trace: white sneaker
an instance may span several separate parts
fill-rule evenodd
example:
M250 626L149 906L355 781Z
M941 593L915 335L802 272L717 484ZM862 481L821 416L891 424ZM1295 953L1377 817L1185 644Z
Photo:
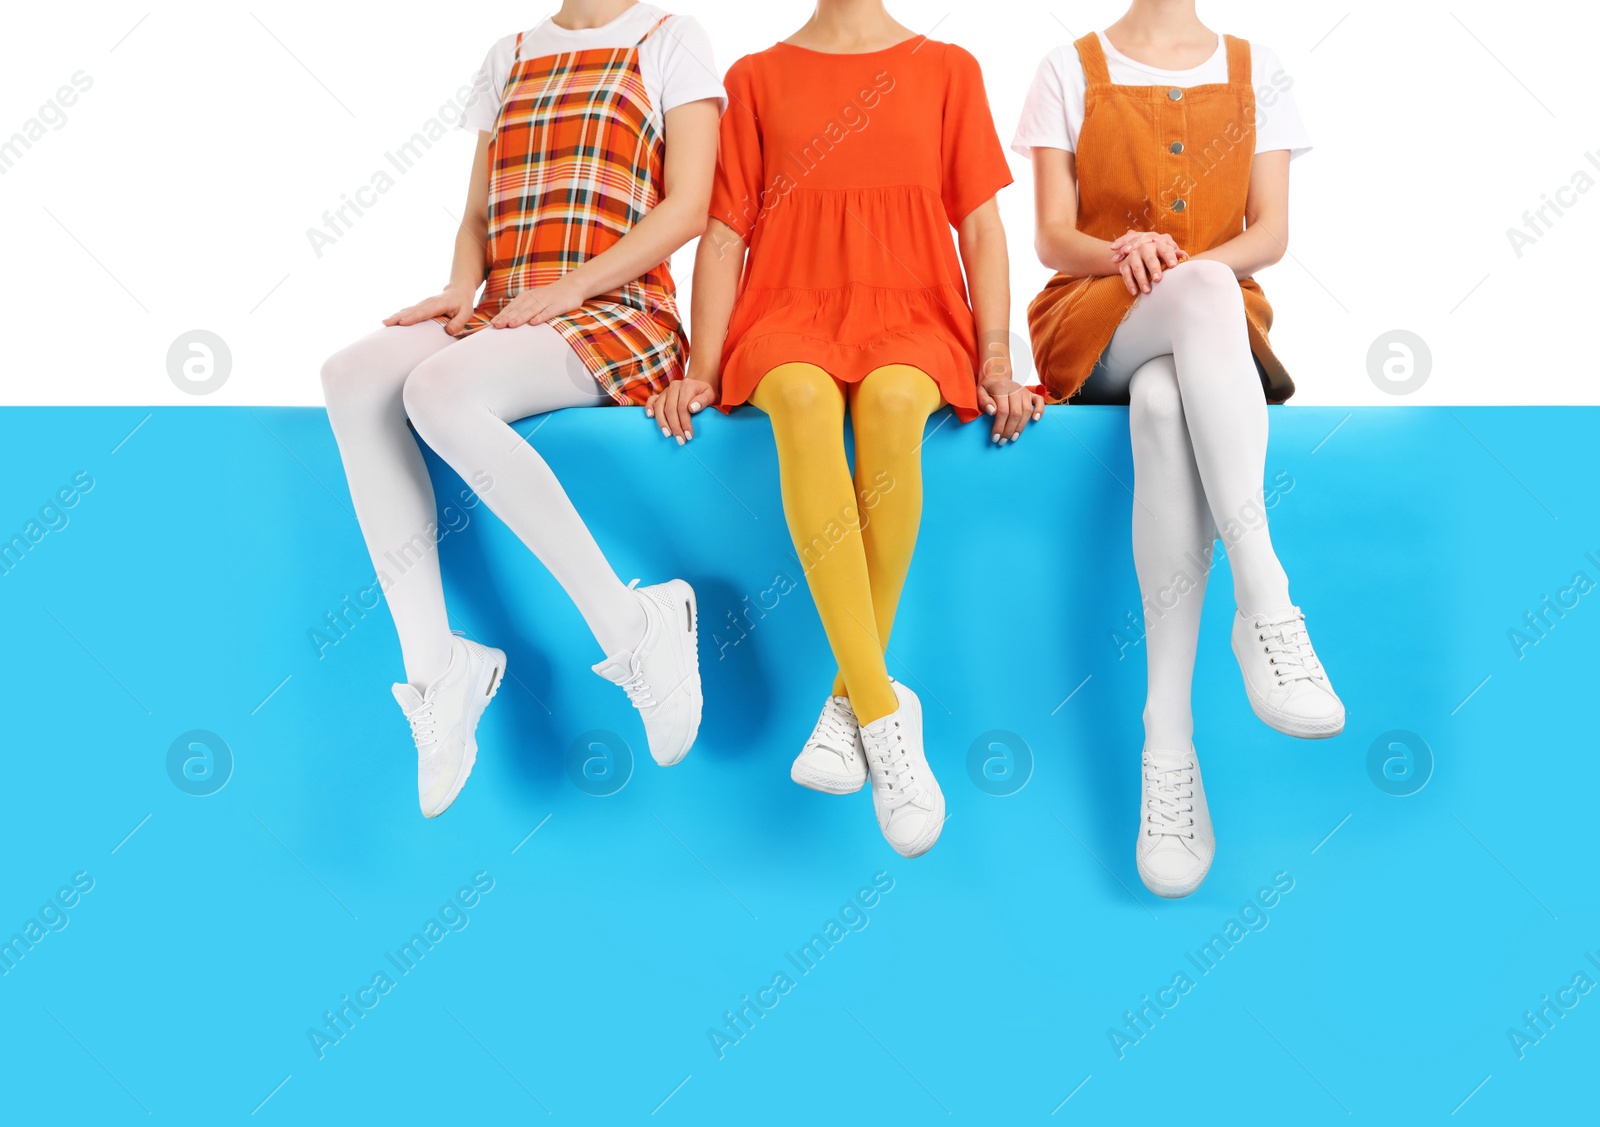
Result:
M646 625L644 637L632 651L622 651L593 666L594 672L622 687L642 718L651 755L662 767L679 763L694 743L702 715L703 700L697 649L697 610L694 592L688 583L675 579L662 584L636 589L637 579L628 585L644 610Z
M437 817L454 802L474 766L477 750L475 731L481 716L498 689L506 664L505 653L459 636L452 636L450 661L445 672L421 693L408 683L396 683L391 691L409 720L418 754L418 792L420 809L426 818Z
M1210 869L1215 853L1215 839L1196 756L1192 746L1185 752L1146 749L1143 753L1140 832L1136 848L1136 867L1145 886L1160 897L1177 898L1189 895L1199 887Z
M1344 728L1345 711L1311 645L1300 608L1292 607L1253 616L1238 612L1233 623L1232 646L1242 672L1249 701L1259 719L1280 732L1300 738L1313 739L1338 735Z
M901 706L896 712L859 728L872 787L873 802L883 836L898 853L910 859L922 855L936 842L944 823L945 799L924 755L922 714L919 699L900 682L891 683Z
M794 782L819 792L836 795L853 794L861 789L867 777L867 766L859 725L847 697L835 695L826 702L812 734L791 767L791 777Z

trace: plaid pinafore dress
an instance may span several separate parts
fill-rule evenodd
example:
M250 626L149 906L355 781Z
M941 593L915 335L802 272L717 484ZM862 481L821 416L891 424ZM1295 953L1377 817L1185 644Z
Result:
M586 49L524 60L520 33L488 153L489 169L487 279L483 295L460 336L480 331L520 292L549 284L617 243L659 200L664 173L665 145L661 118L654 114L639 66L639 47L667 21L668 15L631 48ZM682 373L688 350L668 263L663 263L632 282L589 299L577 310L550 321L616 404L639 405Z

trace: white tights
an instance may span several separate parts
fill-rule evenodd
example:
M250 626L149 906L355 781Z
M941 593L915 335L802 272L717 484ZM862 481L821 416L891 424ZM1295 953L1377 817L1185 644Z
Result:
M447 669L451 631L443 596L435 538L439 518L431 482L418 445L406 426L408 416L417 433L513 531L551 572L580 610L606 656L635 646L646 629L641 608L616 576L546 462L508 423L565 407L596 406L609 401L558 332L546 325L484 330L457 341L432 321L410 326L384 327L331 356L321 369L326 401L360 525L376 571L387 579L385 593L400 639L407 680L421 691Z
M1199 260L1168 270L1150 295L1142 295L1119 329L1081 393L1086 403L1128 403L1135 478L1133 553L1144 607L1149 689L1144 716L1148 748L1187 751L1192 738L1191 690L1203 601L1214 544L1221 530L1233 575L1236 604L1248 614L1289 606L1288 580L1271 544L1262 497L1268 430L1267 406L1249 345L1241 290L1231 269L1218 262Z

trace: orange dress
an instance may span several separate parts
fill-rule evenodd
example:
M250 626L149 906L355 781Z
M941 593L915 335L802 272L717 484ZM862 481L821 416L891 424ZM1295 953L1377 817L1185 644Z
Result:
M728 96L710 214L747 240L749 251L721 360L723 409L745 403L764 374L786 363L810 362L844 383L857 382L878 367L902 363L929 373L963 422L976 416L977 341L953 227L1012 181L975 58L959 47L918 37L878 52L831 55L783 44L737 60L724 78Z

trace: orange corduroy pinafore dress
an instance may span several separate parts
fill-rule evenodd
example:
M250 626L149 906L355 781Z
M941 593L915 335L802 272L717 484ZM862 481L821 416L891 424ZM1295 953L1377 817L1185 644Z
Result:
M1076 153L1079 204L1077 230L1111 242L1131 230L1166 233L1190 255L1216 248L1245 229L1245 210L1256 140L1256 106L1248 42L1226 35L1228 82L1183 88L1113 85L1098 37L1091 33L1075 43L1087 78L1086 105ZM1074 277L1058 273L1028 307L1034 360L1050 402L1065 402L1079 391L1135 301L1120 276ZM1294 393L1294 383L1267 340L1274 315L1260 287L1252 278L1241 281L1251 344L1268 403L1282 403Z

